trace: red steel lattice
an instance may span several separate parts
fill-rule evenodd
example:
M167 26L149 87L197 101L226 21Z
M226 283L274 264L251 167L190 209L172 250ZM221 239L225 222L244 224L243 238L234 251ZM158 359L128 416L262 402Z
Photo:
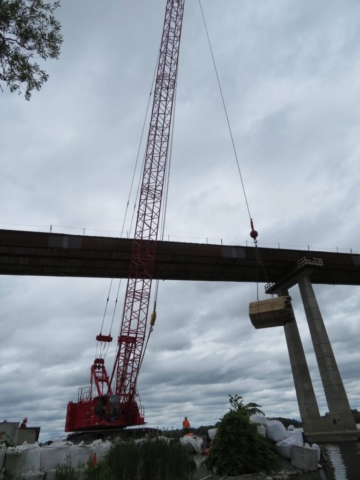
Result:
M116 382L115 392L120 398L120 402L125 403L133 399L135 394L136 384L145 337L155 259L156 245L159 226L168 152L170 140L170 132L178 67L180 43L185 0L168 0L166 10L157 71L152 112L145 156L144 166L135 233L133 244L120 333L118 339L118 348L112 376Z

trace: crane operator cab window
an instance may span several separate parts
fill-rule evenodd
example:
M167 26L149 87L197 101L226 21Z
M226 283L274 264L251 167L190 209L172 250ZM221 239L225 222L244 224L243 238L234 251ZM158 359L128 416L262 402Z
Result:
M119 417L120 412L119 397L115 395L111 395L107 396L96 397L94 400L94 413L102 420L107 420L111 422L117 420Z

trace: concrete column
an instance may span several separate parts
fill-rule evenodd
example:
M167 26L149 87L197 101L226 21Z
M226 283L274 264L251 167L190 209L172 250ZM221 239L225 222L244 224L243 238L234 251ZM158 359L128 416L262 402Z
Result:
M332 349L315 295L310 278L304 275L298 280L301 295L304 306L320 374L329 410L329 416L325 418L324 426L330 430L356 430L356 426L351 412L349 403Z
M301 419L302 419L304 431L307 433L322 431L322 422L306 359L298 328L296 321L285 324L284 329L289 355L290 362ZM282 289L277 293L282 296L289 296L288 289Z

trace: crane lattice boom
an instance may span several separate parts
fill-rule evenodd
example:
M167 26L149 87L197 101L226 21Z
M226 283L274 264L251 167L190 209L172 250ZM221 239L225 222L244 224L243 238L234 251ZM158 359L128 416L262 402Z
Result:
M96 358L91 368L91 386L79 390L78 403L68 402L65 431L94 430L114 429L127 426L144 424L144 416L135 400L136 386L144 344L155 261L156 245L159 226L169 147L178 68L180 43L184 11L185 0L167 0L164 24L160 48L150 123L145 155L137 218L121 325L118 341L118 346L111 378L107 374L103 358ZM112 336L99 334L96 339L100 342L111 342ZM111 388L115 379L115 389ZM95 389L97 396L92 396Z
M155 260L156 242L158 233L165 178L166 166L170 140L170 133L177 77L181 34L185 0L168 0L167 4L160 49L153 104L147 143L137 219L124 306L122 322L118 343L118 352L114 369L116 373L116 384L115 393L120 396L126 401L134 396L136 383L144 341L147 321Z

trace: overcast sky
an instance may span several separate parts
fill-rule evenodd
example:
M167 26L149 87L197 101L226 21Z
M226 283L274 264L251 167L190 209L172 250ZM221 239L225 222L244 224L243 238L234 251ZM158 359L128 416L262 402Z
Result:
M251 210L261 246L340 251L360 253L359 202L360 108L360 3L356 0L202 0ZM30 102L5 90L0 96L0 141L1 149L0 228L43 231L83 234L117 237L121 229L159 46L166 0L63 0L58 13L64 39L60 60L45 63L50 79L40 92L35 92ZM159 291L157 324L148 347L138 386L149 426L180 428L185 414L194 426L213 424L228 410L228 394L241 394L246 402L258 402L268 416L299 417L283 328L256 331L248 318L248 303L256 299L255 284L162 282ZM97 279L0 277L0 420L21 421L26 414L30 424L42 426L42 441L63 433L67 401L76 400L78 387L87 386L110 281ZM170 240L221 243L236 245L250 243L248 217L198 1L187 0L181 47L170 189L165 233ZM351 406L360 409L359 332L360 290L354 287L316 286L315 290ZM297 286L290 292L322 414L328 411ZM123 288L113 331L115 338L120 324ZM107 358L108 371L112 367L114 345ZM115 296L111 294L109 311L111 316Z

